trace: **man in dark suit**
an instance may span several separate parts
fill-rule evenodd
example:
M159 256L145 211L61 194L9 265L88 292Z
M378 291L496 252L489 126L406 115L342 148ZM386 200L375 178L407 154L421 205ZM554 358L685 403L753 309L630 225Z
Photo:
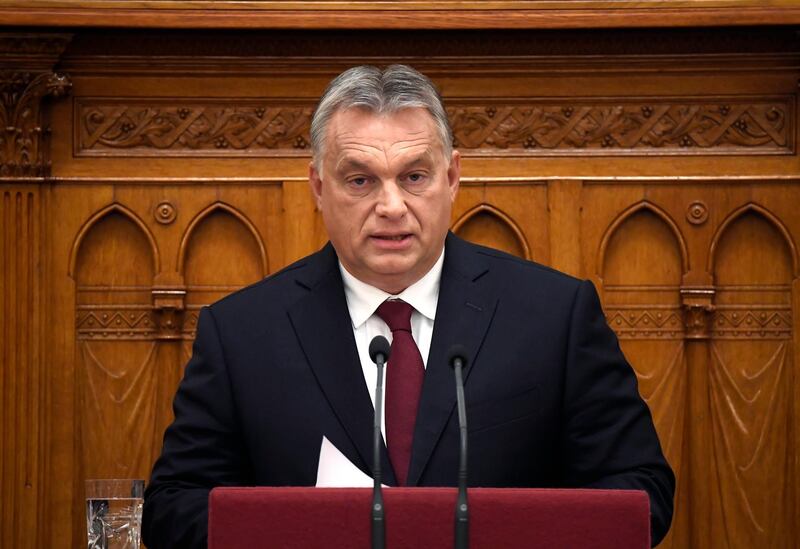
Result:
M447 231L452 205L458 188L460 167L441 100L429 80L409 67L394 66L384 70L359 66L336 77L323 96L312 121L311 187L331 239L321 251L201 311L192 357L174 402L175 420L168 430L145 497L143 539L150 549L197 548L206 545L208 493L215 486L306 486L320 483L320 471L332 464L321 449L333 448L364 474L370 474L374 372L365 350L372 335L384 334L392 340L392 354L387 369L384 464L387 485L444 486L457 484L459 438L453 377L446 354L452 344L464 344L469 358L465 386L469 424L469 485L492 487L573 487L643 489L650 496L654 545L666 534L671 520L674 477L662 454L648 408L638 394L636 378L607 325L594 286L542 266L465 242Z

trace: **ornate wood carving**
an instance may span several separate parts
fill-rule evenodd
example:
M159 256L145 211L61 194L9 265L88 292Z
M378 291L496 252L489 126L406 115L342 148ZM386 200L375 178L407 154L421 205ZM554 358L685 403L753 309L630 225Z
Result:
M679 307L675 306L641 305L643 306L611 306L605 308L607 321L620 339L684 339L684 321Z
M50 129L43 126L40 113L42 98L49 96L59 97L66 94L72 85L65 75L53 73L51 69L71 38L67 35L0 35L0 54L3 58L3 68L0 72L0 139L0 177L6 178L25 177L43 177L48 175L50 167L46 152L45 141Z
M185 302L186 290L179 288L155 288L152 290L153 302L153 309L158 321L159 332L157 336L158 339L181 339L182 318L185 307Z
M792 339L792 317L791 308L787 305L749 305L744 308L740 306L717 306L714 312L711 325L712 335L715 339Z
M532 155L595 154L599 155L638 154L791 154L794 150L792 97L775 99L757 98L684 99L680 98L654 98L647 101L623 99L585 100L558 105L548 100L510 100L493 105L462 104L448 108L456 144L463 154ZM258 102L249 99L205 100L199 102L129 99L109 100L86 98L76 103L76 154L80 156L209 156L308 156L310 119L314 108L313 102L298 104L295 100Z
M105 305L85 304L77 304L76 327L78 340L113 340L120 341L180 339L186 337L182 334L185 290L172 288L155 288L151 291L153 303L125 304L121 303Z
M77 103L76 154L83 156L111 156L162 155L179 156L206 155L278 155L282 156L309 155L309 128L314 104L290 105L272 100L268 103L249 100L205 101L201 103L183 102L82 100Z
M680 290L684 315L684 323L686 327L686 338L694 340L703 339L708 339L711 334L710 328L711 324L711 316L715 309L713 303L715 292L713 288L699 287L685 287Z
M686 217L688 222L694 225L701 225L707 221L708 217L708 207L704 201L696 200L691 202L687 208Z
M789 154L793 152L792 98L784 97L777 100L736 98L713 99L653 98L646 101L633 99L579 100L556 104L551 101L506 102L487 106L470 105L450 107L449 112L457 145L463 151L491 150L494 156L499 152L546 155L560 153L590 153L604 155L647 153L651 154L735 154L770 153Z
M77 304L76 327L78 340L150 340L154 339L158 326L152 307L148 304L117 304L105 305Z

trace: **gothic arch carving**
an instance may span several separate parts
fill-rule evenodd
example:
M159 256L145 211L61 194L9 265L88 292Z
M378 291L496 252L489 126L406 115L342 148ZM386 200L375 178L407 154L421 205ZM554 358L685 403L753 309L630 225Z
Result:
M756 203L751 202L742 206L730 213L717 229L712 239L708 257L707 270L709 273L713 271L718 249L718 245L727 231L734 223L745 215L752 212L761 217L773 226L783 238L791 255L792 265L792 272L795 279L800 273L800 267L797 250L790 233L782 221L764 207Z
M679 247L681 262L681 270L683 274L689 271L689 262L688 249L684 238L680 230L677 225L667 212L651 202L647 200L643 200L629 207L618 215L605 231L601 240L596 261L596 273L601 280L604 274L604 266L608 245L615 233L627 221L640 212L646 210L658 217L671 231Z
M485 203L481 203L461 215L452 226L452 232L457 233L460 231L479 215L487 215L493 217L500 223L511 231L517 244L527 260L533 259L531 255L530 247L522 231L512 218L499 209L491 205Z
M157 274L160 270L161 263L158 247L155 238L143 220L131 210L118 203L113 203L98 211L87 220L79 230L71 247L68 274L70 277L74 278L76 263L82 243L93 227L109 215L113 213L119 213L134 223L134 224L145 236L149 244L153 263L153 274Z
M260 265L264 274L268 273L268 259L263 241L257 229L247 216L234 207L224 202L219 201L210 205L196 215L191 221L182 237L178 252L178 272L184 276L186 253L192 236L203 221L209 216L218 211L222 211L233 216L236 219L251 233L258 248Z

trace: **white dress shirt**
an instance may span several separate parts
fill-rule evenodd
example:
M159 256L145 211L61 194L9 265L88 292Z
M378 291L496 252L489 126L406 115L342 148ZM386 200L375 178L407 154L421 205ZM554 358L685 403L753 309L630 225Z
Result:
M377 368L369 356L369 344L374 336L383 335L391 343L393 338L390 328L376 313L377 308L388 299L400 299L414 307L411 318L412 336L419 349L424 366L426 366L430 348L437 305L444 254L444 249L433 267L419 280L397 295L393 295L361 281L348 272L340 262L340 269L344 284L345 294L363 374L373 405L375 401L375 391L377 380ZM385 436L385 418L382 418L382 428ZM385 394L386 370L384 372L384 396Z
M376 313L377 308L388 299L400 299L414 307L411 318L412 336L420 351L423 365L427 366L437 306L444 255L444 249L439 258L426 275L396 296L360 281L347 271L340 261L339 266L343 280L346 299L364 379L374 408L377 377L377 367L369 357L369 344L376 335L383 335L391 343L393 338L390 328ZM356 469L328 440L323 437L318 468L317 486L371 486L371 479ZM381 424L385 439L385 408L384 404ZM386 372L385 368L383 384L385 394Z

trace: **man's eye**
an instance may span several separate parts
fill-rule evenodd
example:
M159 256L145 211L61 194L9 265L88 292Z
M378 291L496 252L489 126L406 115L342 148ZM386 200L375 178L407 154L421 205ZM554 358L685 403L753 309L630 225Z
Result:
M368 181L367 178L363 177L355 177L357 178L350 179L349 182L353 185L359 187L366 185Z
M424 174L420 173L412 173L407 176L408 181L412 183L418 183L423 181L424 179Z

